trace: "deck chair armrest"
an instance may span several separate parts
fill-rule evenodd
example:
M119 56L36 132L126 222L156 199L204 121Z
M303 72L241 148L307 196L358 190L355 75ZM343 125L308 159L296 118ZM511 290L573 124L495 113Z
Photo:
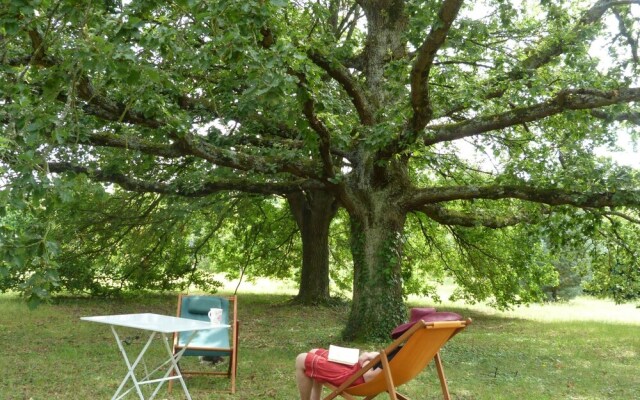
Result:
M465 327L467 323L467 321L432 321L434 322L429 322L425 324L428 326L432 326L435 328L456 328Z

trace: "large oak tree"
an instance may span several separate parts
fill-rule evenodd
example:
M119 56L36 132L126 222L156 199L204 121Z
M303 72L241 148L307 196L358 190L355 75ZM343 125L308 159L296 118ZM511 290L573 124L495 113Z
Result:
M615 233L615 221L637 222L639 199L637 172L599 156L598 149L614 143L619 132L638 133L638 1L479 1L330 0L314 2L255 1L83 2L44 1L4 1L1 22L2 160L12 181L61 182L49 177L79 175L128 190L196 198L226 191L323 200L325 226L335 211L334 199L349 215L354 280L352 309L345 333L347 337L384 336L404 317L403 285L410 277L402 269L408 217L415 218L429 248L447 263L448 246L459 250L459 266L446 264L461 286L481 298L489 294L502 304L532 300L549 269L536 261L536 244L547 228L562 229L565 220ZM329 233L320 222L314 229L322 236ZM638 272L634 256L626 271ZM492 255L484 245L491 242Z

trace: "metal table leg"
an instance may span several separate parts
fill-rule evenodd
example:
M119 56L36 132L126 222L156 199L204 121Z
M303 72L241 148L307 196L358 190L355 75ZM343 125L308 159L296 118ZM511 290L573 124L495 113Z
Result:
M144 396L140 387L143 384L147 384L158 383L149 399L152 400L157 394L164 382L175 379L179 379L187 400L192 400L184 380L178 366L180 360L186 349L186 346L174 355L169 344L169 338L165 333L161 333L166 351L169 358L151 372L146 372L146 376L140 380L135 377L135 369L143 359L144 355L150 346L157 333L152 331L146 343L132 364L131 363L120 338L114 326L110 326L116 339L117 344L128 368L128 372L122 381L111 400L120 400L130 392L135 389L140 399L144 400ZM167 370L162 378L154 379L149 379L152 375L168 364L170 364ZM122 393L121 393L129 379L133 382L133 387ZM187 344L194 338L197 332L193 331L187 340ZM177 375L169 376L174 369Z
M126 395L131 389L119 396L124 387L129 379L131 379L136 390L141 400L145 400L140 387L139 383L136 378L134 371L136 367L143 358L145 353L154 339L156 332L151 333L147 342L132 365L130 361L119 336L114 326L111 326L112 331L116 339L117 344L121 352L127 366L128 372L113 397L112 400L120 399Z
M186 349L186 346L177 353L173 355L171 348L169 345L169 340L168 336L164 333L162 333L164 345L168 355L169 355L169 359L164 363L171 363L171 365L149 399L153 399L161 387L164 382L169 380L178 379L188 400L191 400L191 397L178 365L178 361L179 362ZM187 339L187 345L193 338L197 332L194 331ZM169 377L172 371L176 371L176 375Z

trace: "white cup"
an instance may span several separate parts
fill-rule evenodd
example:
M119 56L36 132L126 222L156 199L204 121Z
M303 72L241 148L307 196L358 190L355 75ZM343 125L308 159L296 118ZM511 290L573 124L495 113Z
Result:
M220 308L211 308L208 313L208 316L212 325L215 326L221 325L222 321L222 311L224 311Z

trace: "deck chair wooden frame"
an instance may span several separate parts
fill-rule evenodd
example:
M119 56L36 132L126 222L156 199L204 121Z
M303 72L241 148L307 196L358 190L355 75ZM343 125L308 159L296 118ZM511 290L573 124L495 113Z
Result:
M387 347L381 350L378 356L346 381L339 388L324 381L322 385L328 387L332 392L323 399L330 400L340 396L348 400L353 400L362 396L366 400L372 399L384 392L388 393L390 400L411 400L407 397L397 392L396 388L413 379L434 359L444 399L450 400L450 395L439 352L441 348L456 334L468 326L472 321L468 319L461 321L439 321L431 322L417 321L413 326ZM355 386L349 386L379 362L382 366L382 372L369 381ZM389 360L389 354L399 348L393 358Z
M208 316L204 315L185 315L183 308L183 302L196 298L205 299L213 298L224 299L228 300L228 321L230 333L229 347L214 347L198 344L196 339L188 346L183 356L205 356L209 355L229 357L229 363L227 371L205 371L185 370L180 366L180 371L183 377L201 375L220 376L224 376L230 379L230 386L228 392L232 393L236 393L236 382L238 355L238 344L239 322L237 316L237 296L195 296L180 294L178 298L177 316L189 318L208 320ZM179 343L180 333L174 333L173 338L173 354L175 354L184 348ZM173 381L169 381L169 391L171 391Z

